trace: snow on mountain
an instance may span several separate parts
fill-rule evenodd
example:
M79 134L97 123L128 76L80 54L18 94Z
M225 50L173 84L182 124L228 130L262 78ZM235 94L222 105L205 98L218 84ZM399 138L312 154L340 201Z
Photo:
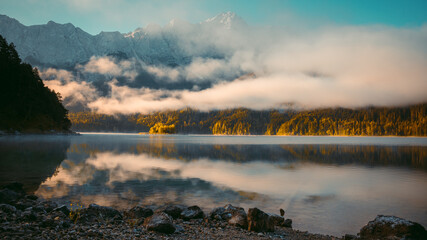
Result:
M208 19L203 22L206 24L210 24L218 26L221 26L227 29L231 29L236 28L243 26L247 25L246 24L243 19L238 16L233 12L227 12L219 14L216 16Z
M14 43L18 52L23 60L40 67L51 67L71 68L78 64L82 64L89 61L92 56L119 55L123 58L135 58L149 65L157 65L176 66L189 64L192 58L211 56L215 58L224 56L221 50L209 43L209 37L203 36L203 33L211 32L214 27L215 32L234 29L245 24L243 20L230 11L216 16L198 24L193 24L183 21L174 19L170 23L163 27L156 25L149 25L144 28L139 28L132 32L124 34L117 32L102 32L94 36L69 23L65 24L60 24L50 21L46 24L41 25L25 26L16 20L5 15L0 15L0 33L10 42Z

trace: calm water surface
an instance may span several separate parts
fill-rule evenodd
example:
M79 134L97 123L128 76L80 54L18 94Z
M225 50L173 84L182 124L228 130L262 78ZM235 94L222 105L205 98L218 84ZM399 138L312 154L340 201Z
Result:
M247 208L258 207L267 212L278 213L280 208L285 209L287 218L292 218L296 229L341 236L345 233L355 234L365 224L379 214L395 215L416 221L427 227L427 138L371 137L294 137L262 136L151 135L121 134L84 134L80 136L28 136L0 137L0 184L15 181L23 182L27 190L43 198L55 200L65 204L74 203L88 204L92 203L119 208L127 208L140 204L153 206L169 203L192 205L197 204L207 212L212 208L230 203Z

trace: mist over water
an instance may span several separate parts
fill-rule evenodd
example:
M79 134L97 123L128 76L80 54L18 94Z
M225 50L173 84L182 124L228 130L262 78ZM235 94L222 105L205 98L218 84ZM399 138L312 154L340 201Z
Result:
M231 203L245 208L258 207L267 212L277 213L280 208L286 209L286 217L293 219L295 229L341 236L345 233L355 233L378 214L394 215L427 225L427 143L426 138L368 137L299 137L164 135L108 134L84 134L80 136L0 137L1 171L1 184L10 181L20 181L26 184L28 190L43 198L55 200L65 204L74 203L88 204L92 203L124 209L140 204L154 206L170 203L191 205L197 204L207 213L214 207ZM6 174L13 171L14 177Z

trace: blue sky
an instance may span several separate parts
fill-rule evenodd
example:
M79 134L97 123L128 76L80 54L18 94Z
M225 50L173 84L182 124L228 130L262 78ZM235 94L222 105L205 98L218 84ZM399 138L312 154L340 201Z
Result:
M66 23L70 22L88 32L95 35L101 31L119 31L123 33L132 31L138 27L143 27L151 23L163 25L168 23L171 19L176 18L194 23L202 21L219 13L227 11L235 12L251 25L293 25L309 27L316 27L326 25L369 25L378 24L399 27L410 27L422 25L427 22L427 0L360 0L356 1L338 0L324 0L320 1L312 0L186 0L182 1L174 0L69 0L21 0L17 1L5 0L0 0L0 13L15 18L25 25L43 24L51 20L60 23Z

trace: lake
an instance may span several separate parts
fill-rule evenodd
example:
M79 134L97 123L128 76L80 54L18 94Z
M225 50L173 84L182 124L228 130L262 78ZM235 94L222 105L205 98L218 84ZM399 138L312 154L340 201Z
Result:
M395 137L323 137L172 135L104 134L93 134L85 133L79 136L0 136L0 185L14 181L22 182L27 190L42 198L54 200L64 204L77 203L85 205L92 203L119 208L128 208L139 204L154 206L170 203L198 205L208 212L214 207L230 203L246 208L257 207L267 212L279 214L279 208L285 209L287 218L291 218L295 229L339 236L348 233L355 234L365 224L379 214L400 216L427 226L427 138Z

